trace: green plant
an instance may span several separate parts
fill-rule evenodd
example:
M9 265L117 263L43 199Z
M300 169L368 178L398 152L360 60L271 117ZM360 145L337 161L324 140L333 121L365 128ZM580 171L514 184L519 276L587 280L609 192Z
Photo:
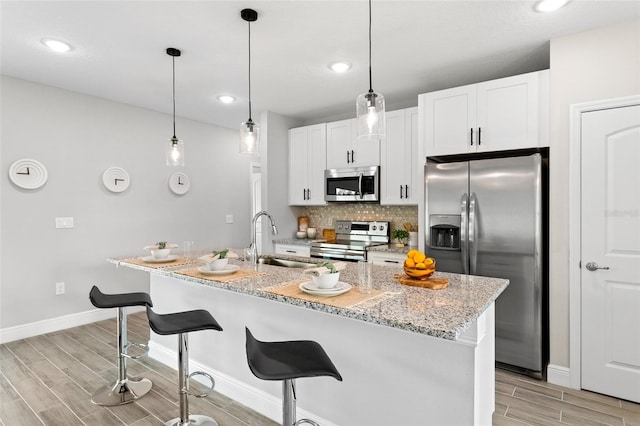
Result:
M166 241L162 241L157 243L158 249L165 249L166 247L167 242Z
M322 267L323 266L329 269L330 271L330 273L336 273L338 272L333 264L329 261L326 261L326 260L318 264L318 267Z
M403 229L394 229L391 234L392 238L393 238L399 241L406 241L409 237L409 233L407 230Z
M213 256L219 255L219 259L224 259L226 256L229 250L230 249L223 249L219 251L215 251L215 249L212 253Z

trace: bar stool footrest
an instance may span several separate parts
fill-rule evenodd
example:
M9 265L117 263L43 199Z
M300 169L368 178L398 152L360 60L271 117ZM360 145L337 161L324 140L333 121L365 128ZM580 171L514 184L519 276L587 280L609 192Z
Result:
M320 426L318 423L312 420L308 419L300 419L295 422L294 426L297 426L303 424L309 424L315 426Z
M218 426L218 423L213 419L207 416L201 415L189 415L189 421L187 424L181 423L181 418L175 418L164 423L167 426L184 426L188 424L189 426Z
M124 350L122 354L121 353L122 356L127 358L136 360L147 356L149 352L149 348L147 344L135 343L129 342L124 346ZM143 349L145 351L141 354L137 355L129 355L127 352L130 347L134 347Z
M188 378L190 379L194 376L198 375L207 377L210 381L210 383L209 390L201 394L197 394L193 393L187 388L187 391L188 395L193 396L197 398L202 398L206 397L211 394L211 393L214 389L215 385L215 381L213 377L209 374L205 372L199 371L197 371L190 374L189 374Z

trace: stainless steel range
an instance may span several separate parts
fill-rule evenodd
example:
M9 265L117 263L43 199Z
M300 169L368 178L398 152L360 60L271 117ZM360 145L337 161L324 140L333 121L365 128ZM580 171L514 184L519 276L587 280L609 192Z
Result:
M311 244L311 257L330 258L352 260L366 260L367 248L376 245L388 244L390 240L389 222L379 221L375 222L361 221L336 221L335 232L336 230L336 239L333 241L315 242Z

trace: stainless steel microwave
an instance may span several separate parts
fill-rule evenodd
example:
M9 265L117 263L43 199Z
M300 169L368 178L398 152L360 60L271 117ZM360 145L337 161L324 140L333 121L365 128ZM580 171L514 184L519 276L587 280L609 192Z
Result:
M325 170L325 201L332 202L379 202L380 187L379 182L380 170L379 166L333 169L329 169Z

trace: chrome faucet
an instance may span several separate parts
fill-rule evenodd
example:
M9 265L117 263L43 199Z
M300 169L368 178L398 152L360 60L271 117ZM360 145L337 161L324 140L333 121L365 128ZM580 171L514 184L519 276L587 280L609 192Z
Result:
M256 265L258 262L258 253L256 243L256 223L259 218L264 215L268 217L271 225L273 236L278 234L277 228L271 215L266 211L261 211L256 213L252 219L251 226L252 239L249 248L251 252L251 257L252 264Z

